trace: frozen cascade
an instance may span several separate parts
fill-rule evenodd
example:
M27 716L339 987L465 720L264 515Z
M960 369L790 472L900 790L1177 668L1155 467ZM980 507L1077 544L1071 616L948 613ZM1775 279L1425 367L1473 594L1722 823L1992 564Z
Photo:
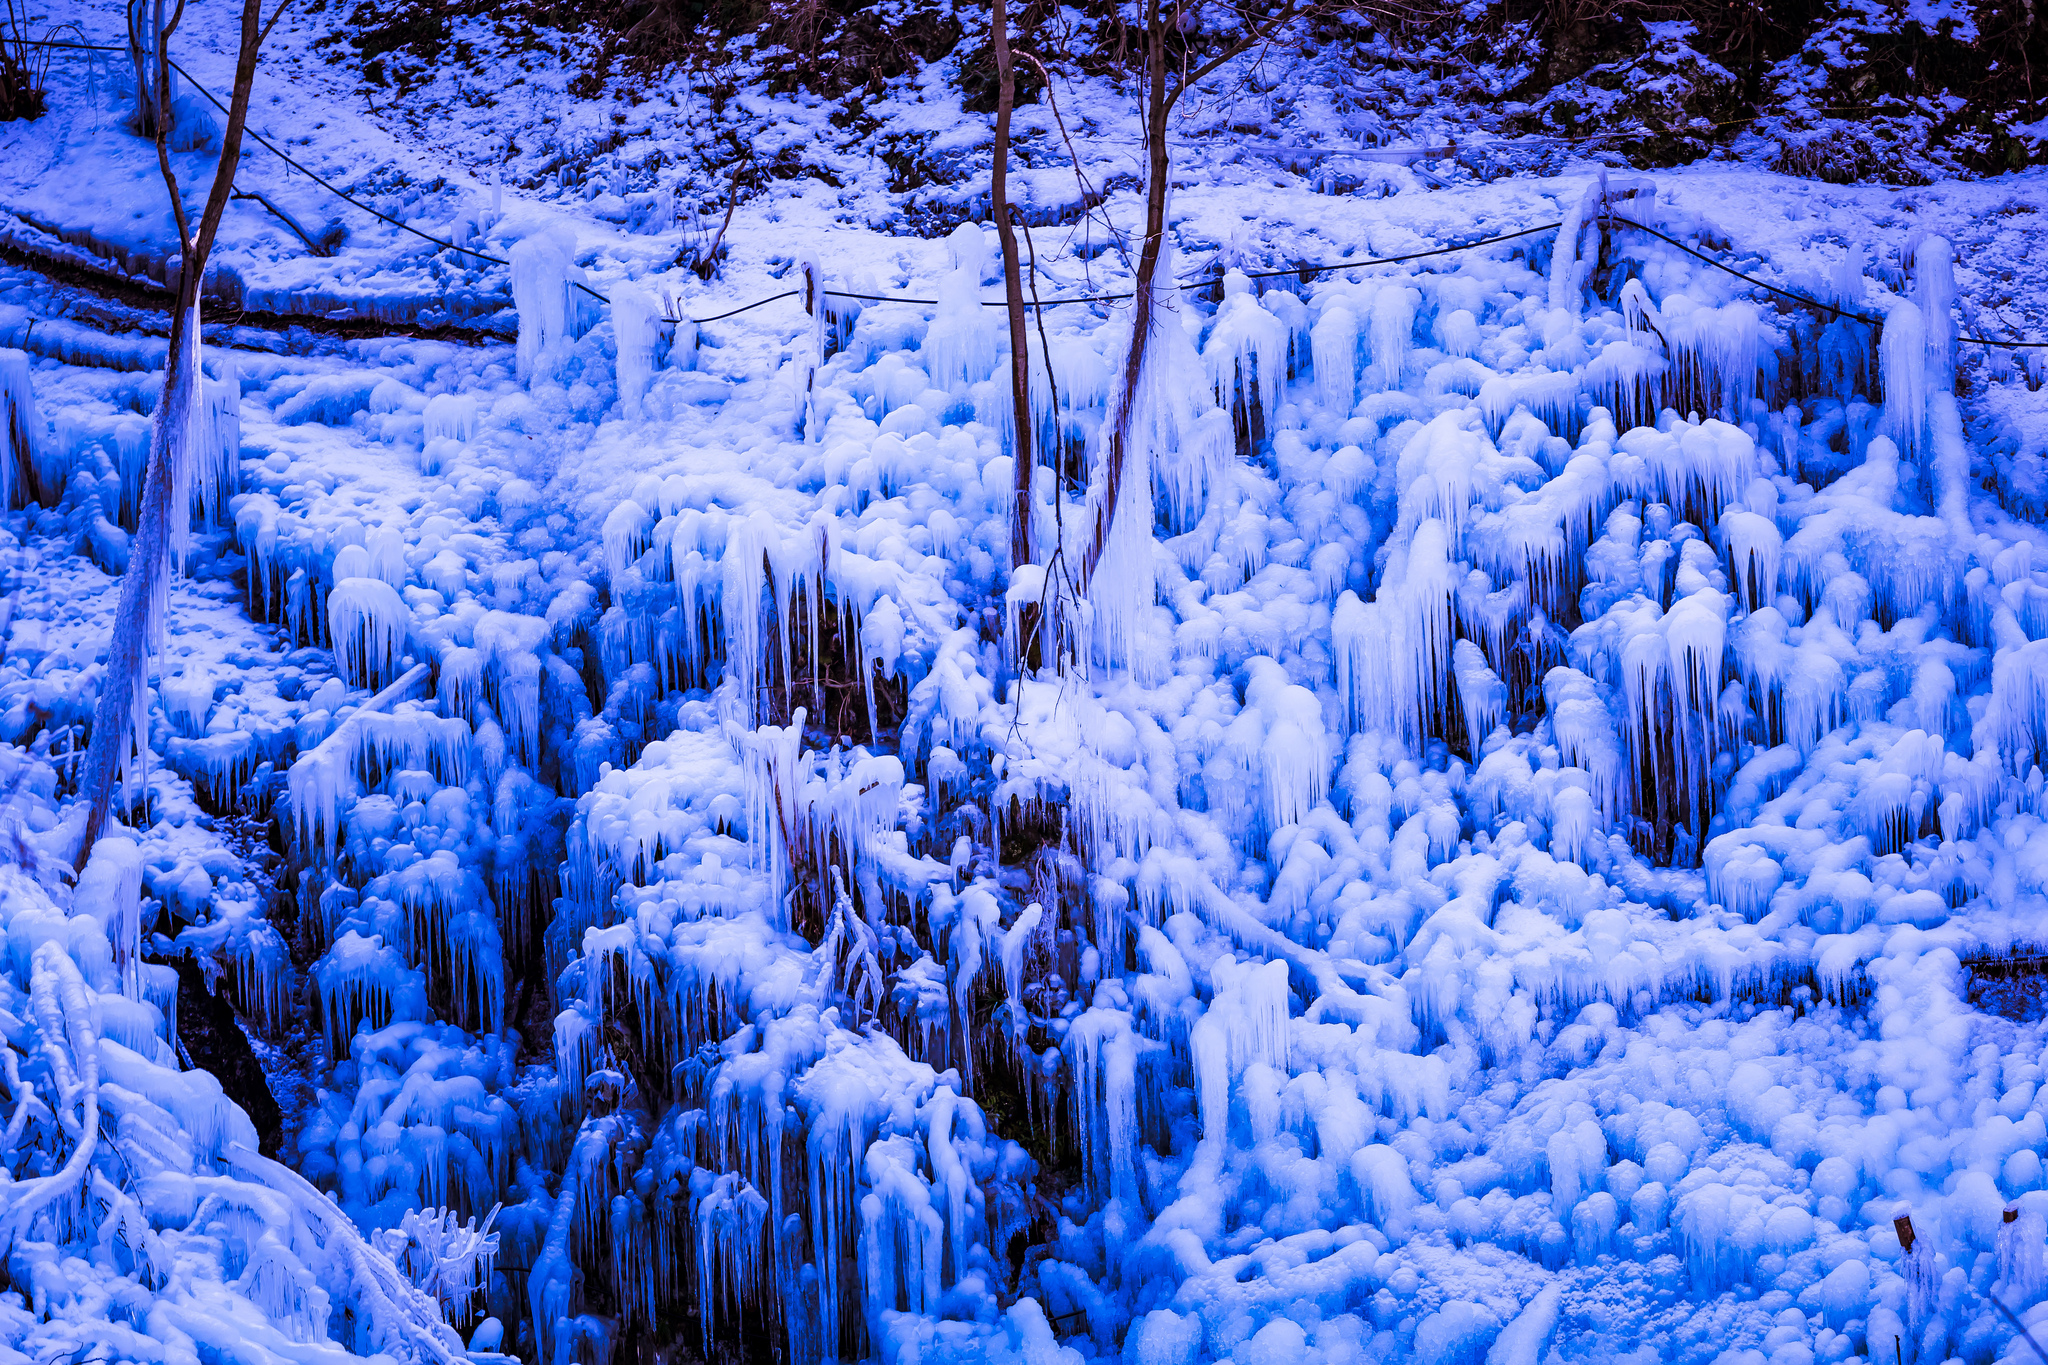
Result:
M149 1237L224 1269L192 1280L248 1340L452 1360L336 1307L367 1301L293 1203L230 1201L239 1123L193 1073L174 1073L166 971L125 945L164 931L270 1027L303 1000L327 1058L289 1155L366 1236L377 1284L491 1355L601 1365L675 1330L709 1356L745 1343L790 1361L1324 1365L1344 1359L1713 1361L1724 1351L1800 1360L2013 1358L1972 1285L2034 1313L2043 1126L2038 1027L1986 1018L1979 969L2033 943L2048 740L2048 555L1978 481L1980 393L1927 380L1907 459L1870 401L1866 338L1738 289L1652 239L1613 234L1614 293L1587 295L1597 197L1568 245L1505 244L1380 278L1176 298L1134 418L1128 501L1092 594L1091 663L1017 678L1006 549L999 320L960 249L946 307L986 341L907 305L828 313L804 442L739 347L705 352L712 375L647 375L661 443L605 400L600 333L528 392L404 341L371 385L346 372L300 403L295 357L247 357L234 543L249 559L248 608L292 637L287 664L218 667L224 645L167 656L150 721L153 807L182 816L191 787L276 800L313 964L301 982L257 903L201 865L204 822L155 816L106 840L60 916L8 882L5 962L16 980L13 1187L41 1192L9 1269L25 1307L0 1327L30 1358L170 1359L91 1292ZM3 786L29 848L63 850L57 737L82 668L57 627L17 619L0 667ZM1114 387L1117 321L1074 311L1033 341L1033 413L1079 476ZM39 360L33 379L61 434L41 466L119 522L121 427ZM96 1197L50 1186L88 1113L46 1081L71 1029L63 958L89 986L104 1109ZM1088 520L1086 499L1049 467L1037 492L1048 553ZM359 442L399 450L391 490L332 476ZM1908 1266L1890 1222L1903 1200L1931 1253ZM1675 235L1708 229L1683 186L1660 220ZM562 443L554 480L506 452ZM276 1365L234 1339L193 1355ZM1829 289L1870 294L1857 259ZM440 441L428 480L402 457Z

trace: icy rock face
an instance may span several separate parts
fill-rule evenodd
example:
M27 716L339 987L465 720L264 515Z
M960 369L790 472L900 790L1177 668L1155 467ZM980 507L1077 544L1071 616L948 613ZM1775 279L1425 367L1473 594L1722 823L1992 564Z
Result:
M394 347L383 374L248 362L231 543L247 558L245 611L297 651L218 691L187 665L161 680L151 732L188 782L260 786L279 806L312 964L302 998L283 952L154 829L87 870L111 983L148 903L191 907L188 949L235 965L244 999L305 999L320 1067L292 1159L466 1328L545 1365L594 1365L687 1331L706 1352L762 1341L789 1361L1201 1362L1681 1360L1993 1359L1983 1293L2033 1313L2041 1288L2041 1029L1975 1011L1962 962L2038 941L2048 661L2048 551L1986 500L1946 370L1947 284L1888 301L1855 260L1831 288L1887 326L1760 308L1661 244L1606 231L1590 199L1558 239L1266 290L1226 276L1219 305L1162 295L1138 392L1123 397L1124 324L1067 309L1032 341L1031 391L1040 564L1013 576L1006 560L1015 435L978 227L955 234L932 315L894 304L807 318L799 368L657 373L641 298L580 337L568 313L566 244L522 243L522 365ZM0 694L24 744L64 724L92 660L17 631ZM80 528L122 515L119 426L77 399L54 466ZM1105 427L1127 420L1123 498L1090 594L1062 598L1101 507ZM305 449L362 460L356 488ZM1891 1222L1903 1205L1921 1236L1908 1256Z

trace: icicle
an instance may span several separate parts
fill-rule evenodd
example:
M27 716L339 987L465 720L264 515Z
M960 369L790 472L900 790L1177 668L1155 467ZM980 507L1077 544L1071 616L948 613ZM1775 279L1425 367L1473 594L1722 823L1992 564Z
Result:
M31 367L28 355L20 350L0 349L0 425L5 427L6 450L0 453L0 510L11 508L19 502L27 502L37 470L38 449L43 435L30 380Z
M825 362L827 341L832 330L830 309L822 269L814 255L807 252L800 255L795 266L799 298L809 320L807 331L798 337L792 346L792 362L797 382L797 424L807 442L815 443L823 437L824 415L818 407L817 375Z
M1329 411L1348 416L1356 393L1358 326L1355 314L1340 304L1326 309L1311 331L1311 339L1317 396Z
M74 898L76 905L100 919L112 947L114 968L123 994L130 1000L141 999L141 933L143 866L141 851L133 839L111 835L96 842L84 871L80 874Z
M182 573L192 544L192 507L198 464L207 457L201 452L211 423L204 411L203 391L205 383L201 355L201 323L199 306L196 301L188 316L189 351L184 369L184 382L190 387L185 400L185 430L173 434L168 450L169 496L169 544L172 564ZM160 576L160 600L151 616L155 625L152 637L160 647L163 625L162 600L167 599L169 574Z
M607 570L613 582L618 583L629 566L633 565L652 547L656 521L638 502L628 499L615 506L603 524L602 534Z
M1902 455L1910 459L1918 453L1926 426L1928 399L1928 340L1923 314L1913 302L1901 300L1893 304L1886 316L1881 343L1885 433L1891 437Z
M1399 284L1387 284L1374 294L1371 312L1371 365L1376 382L1385 390L1399 387L1411 348L1415 314L1420 299L1416 290Z
M982 277L988 259L987 239L979 226L963 222L946 240L953 268L939 283L937 310L921 351L933 386L950 395L988 378L997 360L999 344L991 318L981 299Z
M1094 1008L1072 1021L1064 1045L1073 1077L1075 1111L1084 1173L1098 1199L1135 1197L1139 1134L1136 1076L1136 1043L1127 1013Z
M1283 668L1271 658L1259 657L1248 661L1247 707L1259 712L1264 720L1260 757L1266 828L1272 830L1304 821L1328 793L1332 756L1319 702L1312 691L1290 682Z
M1578 313L1586 280L1590 275L1593 262L1580 260L1579 251L1585 227L1594 216L1601 201L1603 185L1599 180L1588 184L1561 224L1553 247L1548 276L1548 306L1554 310L1565 310L1575 317Z
M1151 674L1163 661L1139 647L1156 593L1153 531L1156 496L1163 495L1171 528L1183 532L1195 522L1230 462L1234 441L1228 413L1206 405L1209 388L1186 328L1170 251L1161 259L1151 312L1152 333L1145 365L1126 420L1120 490L1114 515L1090 589L1096 657L1105 663ZM1104 470L1097 475L1096 498L1107 478ZM1109 431L1117 419L1113 412L1103 425Z
M390 673L405 644L412 614L393 587L380 579L358 577L339 580L328 595L329 624L340 669L355 687L374 687Z
M617 386L622 415L629 421L640 421L644 414L644 398L652 375L655 349L659 336L658 318L652 298L642 289L633 283L621 282L612 288L610 300L612 309Z
M475 438L478 422L477 399L471 394L443 393L428 399L423 412L423 432L425 439L467 442Z
M1333 642L1338 648L1340 700L1354 730L1382 730L1401 737L1418 749L1433 735L1441 735L1448 720L1446 689L1454 642L1453 607L1458 575L1447 555L1447 534L1443 523L1431 517L1420 524L1404 557L1390 564L1375 601L1364 605L1348 590L1338 600L1332 619Z
M1467 753L1477 757L1484 741L1506 718L1506 687L1488 664L1484 653L1471 640L1457 640L1453 653L1453 671L1457 682Z
M1447 355L1455 357L1471 357L1477 351L1480 338L1477 320L1471 311L1460 308L1439 315L1435 322L1434 333L1440 349Z
M510 252L514 304L520 322L516 358L518 377L531 383L552 382L558 354L570 339L570 308L567 283L576 245L574 233L565 226L555 226L521 240Z
M2044 1270L2044 1241L2048 1241L2048 1230L2037 1204L2028 1199L2019 1206L2006 1208L1994 1243L2002 1298L2011 1304L2030 1305L2040 1294L2048 1277L2048 1270Z
M1775 523L1767 517L1750 510L1736 510L1724 514L1720 522L1721 537L1729 557L1732 580L1737 597L1746 611L1755 611L1775 601L1778 593L1779 568L1782 552L1782 538Z
M1228 411L1241 396L1252 430L1266 430L1286 390L1288 334L1285 324L1265 309L1250 291L1250 281L1235 269L1225 276L1223 301L1202 352L1217 403Z
M1943 391L1953 385L1956 326L1953 312L1956 293L1952 249L1947 239L1938 236L1923 239L1913 251L1913 297L1923 321L1928 358L1935 386Z

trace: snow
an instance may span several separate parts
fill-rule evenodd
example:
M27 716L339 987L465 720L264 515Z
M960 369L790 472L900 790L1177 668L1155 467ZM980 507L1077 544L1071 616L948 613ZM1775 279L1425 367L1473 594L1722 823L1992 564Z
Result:
M1770 299L1605 216L1595 172L1369 199L1228 182L1245 171L1200 160L1174 200L1180 260L1232 240L1218 300L1162 284L1146 383L1114 414L1130 314L1102 304L1051 309L1031 358L1039 565L1011 573L1007 521L1015 451L986 231L969 221L942 244L841 222L800 187L743 207L722 281L675 270L674 234L619 230L595 208L455 185L440 206L510 271L406 258L374 227L330 266L229 234L252 299L293 279L307 299L513 300L517 343L377 338L271 352L209 329L188 555L146 707L147 793L69 886L70 768L91 702L161 345L57 318L0 356L10 435L0 773L14 1254L0 1340L38 1360L98 1343L125 1360L519 1357L597 1365L660 1331L818 1360L1253 1363L2019 1359L2026 1348L1980 1298L2041 1316L2044 1023L1983 1009L1988 967L2039 949L2048 699L2041 399L1950 342L1983 272L1963 237L1992 188L1914 200L1706 165L1626 188L1625 215L1884 319L1883 332ZM183 954L221 976L256 1031L301 1039L285 1169L249 1156L251 1125L177 1056L162 963ZM1421 263L1255 282L1244 272L1563 220L1562 232ZM231 813L276 824L299 936L223 845ZM1069 589L1104 487L1103 430L1128 423L1122 498L1089 592ZM657 297L704 317L790 285L818 306L775 305L662 338ZM72 118L53 147L132 170L135 147ZM939 304L823 304L817 286L862 278ZM1083 293L1082 261L1039 234L1047 293ZM367 158L389 134L328 126L322 155ZM1045 604L1043 668L1024 670L1023 607ZM116 213L112 170L75 201L103 229ZM35 309L40 284L10 267L0 304ZM1813 194L1840 223L1779 212Z

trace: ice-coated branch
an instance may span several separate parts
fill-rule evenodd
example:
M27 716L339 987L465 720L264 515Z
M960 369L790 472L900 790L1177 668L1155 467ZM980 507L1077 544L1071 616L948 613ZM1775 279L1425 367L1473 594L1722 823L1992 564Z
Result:
M443 1318L437 1300L405 1276L389 1255L367 1242L346 1214L316 1187L288 1167L238 1144L224 1152L224 1160L247 1178L284 1195L320 1239L338 1271L346 1275L357 1309L368 1322L378 1348L422 1365L460 1365L465 1359L460 1338Z

